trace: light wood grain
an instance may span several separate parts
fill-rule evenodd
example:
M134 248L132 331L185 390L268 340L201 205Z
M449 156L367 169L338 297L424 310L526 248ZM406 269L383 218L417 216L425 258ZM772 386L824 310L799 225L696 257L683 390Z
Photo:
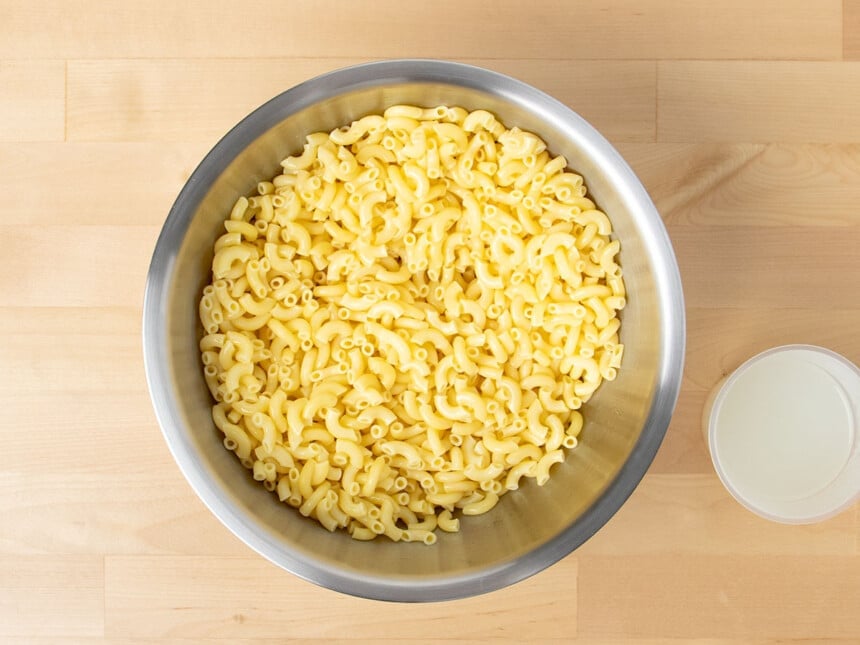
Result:
M12 228L4 221L2 235L15 238L16 243L10 246L0 267L0 306L13 307L47 306L58 307L132 307L141 305L149 260L159 232L159 227L134 225L94 227L78 227L59 224L31 229Z
M16 440L21 427L28 427L34 436L52 437L39 446L39 459L50 465L52 472L60 474L101 473L115 478L156 468L158 473L169 464L169 454L160 435L145 387L140 360L135 356L129 360L127 369L138 371L140 377L134 390L124 391L113 388L109 378L74 387L34 389L20 383L21 379L30 378L31 370L19 361L9 364L9 369L19 369L18 383L11 375L2 379L5 390L0 400L13 423L4 423L0 431L5 447L0 456L0 468L7 472L32 473L33 445ZM30 359L49 365L54 357L47 351L36 351ZM139 343L136 336L132 342Z
M238 121L267 100L303 80L363 60L356 58L320 59L293 59L239 60L234 59L70 61L68 75L68 137L74 141L206 141L212 144ZM466 63L474 63L515 76L550 93L576 110L616 141L650 141L655 137L655 68L653 62L548 60L538 61L465 59Z
M206 645L222 645L226 643L233 645L289 645L307 643L324 643L328 645L353 645L357 643L369 643L376 642L372 638L360 639L339 638L335 639L274 638L235 638L227 639L215 637L209 638L109 638L103 639L83 638L30 638L16 639L16 645L91 645L95 643L109 643L115 645L195 645L202 643ZM580 645L690 645L727 645L740 642L736 639L716 638L638 638L616 637L575 637L568 636L539 639L525 639L520 642L529 642L555 644L562 644L574 642ZM854 645L854 639L832 639L828 638L816 639L751 638L740 641L746 645L806 645L811 642L815 645ZM445 639L409 638L408 645L434 645L441 642L448 644L453 643L460 645L476 645L489 642L507 642L505 638L491 639L459 638Z
M36 143L23 146L19 143L0 143L0 192L5 196L0 202L0 222L25 226L60 224L76 226L161 226L175 198L195 167L214 143L214 139L202 144L104 143ZM46 181L50 183L52 189L45 190Z
M113 637L92 639L68 638L53 639L37 638L16 639L16 645L91 645L95 643L107 643L114 645L195 645L203 644L222 645L228 644L233 645L298 645L306 643L324 643L328 645L338 645L376 642L369 638L363 639L336 638L316 639L283 637L263 638L250 637L244 638L221 638L217 634L211 637L178 638L168 637L151 638ZM411 638L407 640L410 645L433 645L440 642L440 639ZM449 643L454 642L462 645L486 643L484 639L452 639L441 642ZM541 642L558 643L570 642L566 639L549 639ZM589 645L609 645L601 639L593 642L583 641ZM644 645L637 640L636 645ZM389 643L394 641L384 640ZM652 641L656 645L658 641Z
M0 60L0 141L62 141L64 137L65 97L65 63L61 61L31 60Z
M103 395L111 395L117 392L140 392L145 384L142 373L128 369L128 365L139 365L140 337L138 328L133 327L120 332L116 330L100 333L91 331L86 324L97 315L90 310L83 316L75 312L66 316L66 311L50 308L47 314L55 316L56 323L50 333L38 333L15 331L2 341L4 362L10 374L24 375L38 383L43 392L76 394L82 392L89 393L103 389ZM21 312L15 309L0 309L0 318L20 318ZM24 389L10 378L7 386L15 390ZM75 374L74 382L70 383L71 374ZM81 370L81 365L87 365L87 371ZM62 352L56 349L63 346Z
M285 5L274 0L256 3L253 9L229 1L137 4L115 13L109 0L79 4L71 18L56 21L56 16L67 16L67 5L60 0L32 4L4 0L0 15L7 16L6 37L0 41L0 57L12 58L34 56L61 58L204 57L238 58L300 56L318 58L354 56L357 51L368 57L473 57L534 59L560 56L559 51L576 58L837 58L841 56L841 0L822 0L814 4L797 0L767 0L753 4L738 0L697 1L680 3L664 0L643 3L630 0L608 4L591 0L569 5L559 1L537 2L525 6L517 0L494 1L491 10L478 1L439 0L431 7L392 0L361 0L345 4L333 0Z
M4 552L0 557L0 637L12 642L20 636L54 637L59 636L87 637L103 635L104 630L104 581L103 558L98 556L53 556L31 557L16 555L8 555Z
M196 497L167 454L156 465L155 472L125 474L120 466L130 459L118 455L106 455L103 460L111 463L115 472L90 474L66 472L63 468L34 477L33 471L0 473L0 514L16 520L0 523L0 551L44 557L107 554L151 555L156 554L224 556L251 556L252 552L219 523ZM70 429L81 440L90 435L81 428Z
M369 638L362 639L334 638L317 639L284 637L260 638L252 637L240 638L236 637L228 638L219 637L217 634L211 637L177 638L172 637L146 638L125 637L91 638L62 638L58 639L34 638L16 639L15 645L93 645L93 643L108 643L112 645L226 645L298 645L309 643L318 643L328 645L338 645L377 642ZM433 645L440 642L439 639L417 638L408 638L409 645ZM487 643L485 639L451 639L441 642L450 643L455 642L461 645ZM548 639L541 642L558 643L569 642L569 639ZM583 641L589 645L609 645L601 639L593 642ZM637 640L636 645L644 645ZM395 642L386 639L386 643ZM658 641L652 641L656 645Z
M740 144L718 143L709 144L659 143L655 144L623 143L619 148L645 185L665 222L670 225L681 224L736 227L755 226L817 226L856 227L860 222L860 211L856 206L860 201L860 144Z
M539 576L481 598L417 605L384 605L368 600L341 596L293 578L260 558L152 557L106 557L105 568L106 635L110 636L167 637L193 637L334 638L348 636L353 639L398 640L431 634L441 638L536 640L558 636L559 621L564 621L564 634L574 636L576 632L577 560L571 556Z
M119 638L111 637L100 639L61 638L57 639L35 638L16 639L16 645L90 645L94 643L109 643L113 645L195 645L199 644L220 645L227 643L231 645L288 645L308 643L323 643L327 645L354 645L358 643L394 643L399 641L394 639L365 636L353 638L313 638L269 637L223 638L216 635L211 637L178 638ZM558 636L537 639L524 636L520 642L546 643L551 645L575 642L580 645L684 645L692 641L666 638L627 639L592 637ZM439 643L465 645L478 645L489 642L498 643L510 642L514 639L503 636L484 638L455 637L447 638L429 638L417 636L401 641L413 645L435 645ZM745 641L746 645L785 645L791 641L785 640L757 639ZM695 639L695 645L726 645L729 641L722 639ZM828 640L815 641L816 645L831 643L846 645L845 640Z
M222 638L217 636L186 638L179 637L157 638L111 637L103 639L99 638L32 638L16 639L15 645L91 645L95 643L109 643L113 645L215 645L288 645L308 643L318 643L328 645L354 645L358 643L395 643L398 639L378 638L368 636L353 638L306 638L274 637ZM524 636L520 642L546 643L551 645L575 642L579 645L685 645L691 640L667 638L643 638L629 639L625 638L575 637L569 635L532 639ZM406 639L409 645L435 645L439 643L465 645L480 645L488 642L499 643L509 642L513 639L502 636L487 638L465 638L461 637L441 638L426 638L418 636ZM743 641L747 645L785 645L791 641L780 639L756 639ZM695 639L695 645L725 645L731 641L724 639ZM842 645L846 645L846 641L839 639L815 640L816 645L831 643Z
M601 531L599 539L591 540L576 552L583 559L596 555L610 556L620 554L643 555L673 554L695 556L775 555L796 556L853 556L856 545L856 515L853 509L828 521L813 525L784 525L766 521L737 504L720 482L713 470L701 475L657 474L649 472L629 500Z
M575 642L590 645L714 645L860 642L860 504L820 525L790 526L767 523L735 503L716 478L701 432L702 409L713 385L753 354L780 343L815 343L860 360L860 47L860 1L622 0L401 3L396 0L236 3L225 0L133 3L0 0L0 313L0 641L35 645L353 642ZM556 96L581 114L618 146L656 202L677 253L687 302L687 355L680 396L664 442L643 482L609 523L569 558L528 580L487 596L442 604L399 606L346 597L308 584L259 558L205 509L177 468L160 433L146 389L141 350L141 302L151 251L168 210L193 169L220 136L260 103L308 77L357 62L393 56L422 56L461 60L511 74Z
M854 60L860 59L860 1L856 0L843 0L843 54L845 59Z
M771 61L767 62L667 61L658 63L658 140L672 142L738 141L743 142L860 142L860 63Z
M690 386L688 380L684 378L674 413L664 439L649 472L676 474L708 474L714 472L701 429L703 409L709 393Z
M0 438L5 448L0 453L0 473L32 473L33 445L15 439L24 425L36 436L51 437L39 446L39 457L50 464L53 473L103 473L116 477L123 474L145 472L164 464L168 454L154 423L155 418L146 391L140 346L141 309L102 309L45 307L27 308L0 308L0 362L5 367L0 372L0 404L15 422L0 424Z
M585 636L619 637L632 632L647 637L743 639L752 635L783 639L856 638L860 625L856 599L860 593L860 559L834 556L795 557L772 555L697 556L672 554L661 556L592 556L579 558L578 608L580 633ZM668 608L675 608L669 621L663 613ZM612 586L605 584L608 579L616 581Z
M856 363L860 363L860 335L852 333L860 323L860 303L848 300L841 304L849 308L835 307L827 308L827 322L822 325L821 309L796 307L776 308L759 307L739 308L687 308L689 331L685 372L685 386L708 391L751 356L773 346L797 343L815 344L831 348Z
M828 311L854 303L860 278L860 263L856 262L855 252L860 242L860 227L853 227L845 231L831 228L750 226L733 228L678 225L669 227L682 275L690 277L684 282L687 307L731 307L814 308ZM822 253L827 253L828 271L826 275L811 269L821 262ZM701 252L705 244L709 253Z

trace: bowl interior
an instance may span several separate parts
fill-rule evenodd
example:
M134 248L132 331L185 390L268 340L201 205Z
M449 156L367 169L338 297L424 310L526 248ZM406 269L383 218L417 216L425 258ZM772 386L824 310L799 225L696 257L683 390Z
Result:
M645 191L614 150L583 121L538 91L487 71L479 83L464 65L415 81L414 74L373 73L318 79L281 95L245 120L223 139L197 170L174 207L157 248L148 287L145 326L147 366L155 406L174 456L203 501L240 537L263 554L301 576L345 592L387 599L420 600L461 596L496 588L542 569L583 542L609 518L639 481L662 438L677 392L680 376L679 333L683 347L683 310L671 248ZM427 106L442 104L491 110L503 123L536 132L583 177L592 197L610 216L622 245L620 257L629 296L620 335L626 351L617 381L604 384L582 410L586 420L578 447L556 468L546 487L529 483L505 496L491 513L462 520L459 534L439 533L437 545L353 541L343 532L329 533L265 491L224 447L210 417L211 401L203 380L197 344L202 332L196 314L201 289L208 282L213 243L236 197L253 191L257 182L277 174L281 158L300 151L306 134L338 127L399 102Z

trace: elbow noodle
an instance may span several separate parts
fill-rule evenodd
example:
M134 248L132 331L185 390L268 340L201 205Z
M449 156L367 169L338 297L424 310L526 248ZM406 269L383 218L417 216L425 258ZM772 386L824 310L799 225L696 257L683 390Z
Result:
M602 236L607 236L613 231L608 217L601 211L591 209L583 212L575 216L575 219L580 225L585 226L589 224L594 224L597 228L597 233Z
M536 472L537 462L533 459L529 460L524 460L514 465L508 472L505 482L505 488L508 490L517 490L519 487L519 483L522 477L534 477Z
M227 246L219 250L216 254L213 260L213 274L215 279L234 278L238 277L245 273L245 266L254 255L254 249L244 244L232 246Z
M437 526L442 530L446 532L459 532L459 519L453 517L450 511L446 509L441 512L437 517Z
M498 502L499 498L497 494L488 491L481 499L470 503L463 506L462 511L464 515L477 515L485 513L492 509Z
M242 196L237 199L232 209L228 219L232 221L242 221L244 218L248 208L249 202L246 197Z
M538 462L535 471L536 482L539 486L543 486L549 479L550 475L550 468L555 464L564 461L564 453L560 450L556 449L545 454Z
M269 491L330 531L345 529L353 539L436 542L436 531L458 532L460 517L486 513L527 478L542 486L578 441L585 421L580 409L602 383L616 378L624 350L619 312L628 300L620 264L621 242L612 237L611 219L590 199L582 179L536 135L502 125L491 112L456 107L396 105L333 130L309 134L300 153L282 160L282 174L256 184L254 196L240 196L224 217L224 228L213 245L212 280L196 303L204 332L199 344L206 385L213 397L212 418L225 444Z
M230 233L237 233L249 241L252 242L256 240L258 236L258 231L255 226L245 221L235 221L231 219L225 222L225 229Z

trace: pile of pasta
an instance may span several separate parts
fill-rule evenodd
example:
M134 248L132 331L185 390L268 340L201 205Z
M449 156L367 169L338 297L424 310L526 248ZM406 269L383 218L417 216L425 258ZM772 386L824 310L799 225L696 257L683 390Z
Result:
M238 198L214 247L213 279L200 300L199 313L205 333L200 343L205 379L215 400L213 417L226 445L267 489L330 531L344 527L353 538L436 542L435 529L458 531L459 516L485 513L527 477L545 485L553 465L565 460L564 448L574 448L584 421L579 409L604 380L614 380L622 358L617 312L625 306L625 291L609 218L587 197L581 176L567 171L565 157L550 155L538 135L502 125L490 112L450 107L395 106L330 132L308 135L302 154L284 159L282 174L258 184L256 196Z

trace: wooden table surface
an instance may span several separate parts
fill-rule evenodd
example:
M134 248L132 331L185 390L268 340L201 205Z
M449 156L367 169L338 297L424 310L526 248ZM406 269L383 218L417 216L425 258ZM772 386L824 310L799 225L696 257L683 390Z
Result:
M860 506L816 526L782 526L759 519L733 502L712 471L699 428L705 395L722 376L765 347L794 342L821 344L860 361L860 0L708 0L471 2L467 0L302 2L161 1L133 2L0 2L0 411L0 643L243 643L297 640L578 640L589 643L860 641ZM198 501L169 455L150 406L141 359L141 302L149 257L169 207L197 162L226 130L265 99L313 75L360 61L411 56L457 59L506 72L548 91L592 121L628 159L654 198L675 246L685 288L688 320L687 362L677 411L655 462L632 498L592 540L557 565L509 589L463 601L409 607L355 599L313 586L275 567L240 543Z

